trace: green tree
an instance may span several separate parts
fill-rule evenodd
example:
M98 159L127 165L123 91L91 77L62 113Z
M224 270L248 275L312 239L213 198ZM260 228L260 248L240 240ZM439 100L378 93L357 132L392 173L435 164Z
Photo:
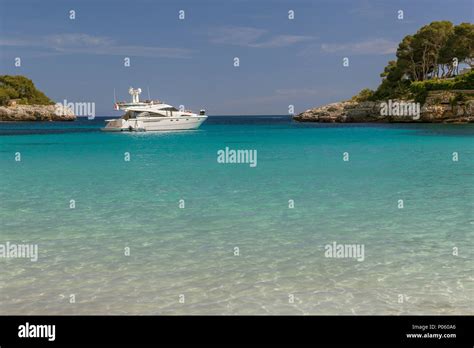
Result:
M422 81L437 76L439 72L439 63L440 53L454 33L454 27L452 23L448 21L438 21L422 27L416 34L407 36L403 39L398 48L396 54L398 59L397 64L401 71L412 81Z
M373 100L389 98L405 97L411 95L410 84L417 82L440 78L451 77L456 74L459 64L463 63L474 66L474 25L469 23L462 23L456 26L448 21L436 21L422 27L413 35L406 35L398 46L396 54L397 59L389 62L381 75L382 81L372 97Z
M360 102L372 100L372 99L374 95L374 91L370 89L366 88L362 90L361 90L358 95L354 96L351 100L358 102Z
M54 104L45 94L37 89L34 84L31 80L23 76L0 75L0 104L5 105L11 99L21 99L20 103L45 105Z
M455 72L458 73L459 64L463 63L468 64L472 67L474 67L474 25L469 23L462 23L457 26L455 26L453 32L440 52L440 58L439 60L441 64L442 73L441 77L451 77ZM457 66L454 62L457 61Z

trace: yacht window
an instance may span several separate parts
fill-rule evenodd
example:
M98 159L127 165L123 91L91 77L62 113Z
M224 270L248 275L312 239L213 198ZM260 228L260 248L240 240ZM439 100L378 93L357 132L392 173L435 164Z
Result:
M165 107L167 108L163 108L160 110L171 111L180 111L174 107Z

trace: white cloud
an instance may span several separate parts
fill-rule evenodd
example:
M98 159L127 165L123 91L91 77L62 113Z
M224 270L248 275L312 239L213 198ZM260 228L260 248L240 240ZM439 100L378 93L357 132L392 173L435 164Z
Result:
M286 47L298 43L308 41L314 38L310 36L296 35L270 35L267 30L249 27L237 27L233 26L231 27L223 27L213 30L210 34L210 42L216 44L224 44L260 48L269 48Z
M263 35L265 34L266 30L248 27L223 27L213 30L210 34L210 42L217 44L227 44L243 46L247 46L259 39Z
M145 57L187 58L191 57L192 50L181 48L151 46L135 45L123 45L108 37L96 36L80 33L74 33L72 34L61 34L44 36L36 38L13 38L0 40L0 47L12 46L48 50L53 53L60 54L84 54L107 55L123 55Z
M313 38L309 36L295 35L278 35L266 41L252 44L248 45L251 47L266 48L285 47L298 43L308 41Z
M344 43L336 43L332 44L326 43L321 44L321 48L323 52L330 53L338 53L338 52L350 54L380 54L382 55L395 53L398 46L398 43L394 41L379 38L377 39L367 40L358 42Z
M38 44L33 41L25 39L17 38L13 39L9 38L0 38L0 45L1 47L5 47L9 46L12 47L31 46L39 46Z
M96 36L92 36L87 34L80 33L76 34L75 33L71 34L66 34L50 35L43 38L43 40L51 46L56 48L67 47L80 47L109 46L115 43L112 39L105 37Z

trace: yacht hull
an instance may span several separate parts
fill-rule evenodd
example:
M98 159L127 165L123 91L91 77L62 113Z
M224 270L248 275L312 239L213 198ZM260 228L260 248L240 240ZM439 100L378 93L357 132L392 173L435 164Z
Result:
M203 122L208 118L204 115L202 116L193 116L185 117L187 116L175 117L140 117L136 119L128 119L130 120L120 119L106 120L106 127L101 130L104 131L114 132L127 131L163 131L186 130L191 130L199 128Z

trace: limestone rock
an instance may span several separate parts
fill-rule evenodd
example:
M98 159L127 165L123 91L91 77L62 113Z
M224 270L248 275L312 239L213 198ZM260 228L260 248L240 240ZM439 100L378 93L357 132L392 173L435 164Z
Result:
M4 106L0 106L0 121L74 121L76 117L71 109L59 104L55 105L15 105L6 107Z
M474 122L474 91L468 90L462 91L430 91L424 104L420 109L420 115L419 120L413 117L401 116L385 116L381 114L381 103L385 101L367 101L363 102L345 101L333 103L307 110L293 117L296 121L305 122L338 122L342 123L371 122L401 122L408 123L415 122L438 123L469 123ZM455 96L460 93L464 94L467 100L453 102ZM414 101L393 100L393 102L412 102Z

